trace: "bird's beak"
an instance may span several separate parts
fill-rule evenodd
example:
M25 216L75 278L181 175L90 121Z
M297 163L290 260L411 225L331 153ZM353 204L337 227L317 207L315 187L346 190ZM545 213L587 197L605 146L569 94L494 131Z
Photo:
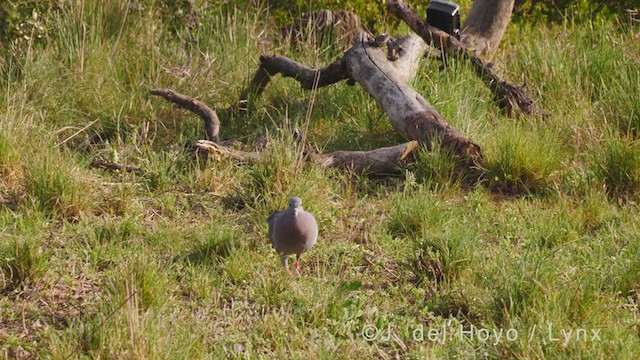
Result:
M297 216L299 212L299 210L300 209L296 208L294 209L293 210L293 216Z

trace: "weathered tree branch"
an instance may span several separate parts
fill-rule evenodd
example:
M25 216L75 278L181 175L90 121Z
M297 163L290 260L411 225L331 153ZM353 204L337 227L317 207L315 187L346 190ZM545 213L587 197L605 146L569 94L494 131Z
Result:
M311 157L313 161L323 167L328 168L332 167L348 169L357 172L364 172L376 175L386 175L396 173L398 169L402 164L413 152L420 144L416 141L411 141L406 143L393 146L380 148L369 151L341 151L325 154L312 154Z
M424 20L402 0L387 0L387 6L390 12L400 19L407 23L414 32L419 35L428 43L433 45L444 52L451 55L468 57L475 71L490 89L494 95L495 99L501 108L511 114L518 112L528 115L534 114L539 112L532 99L525 92L522 86L514 85L500 79L498 75L494 72L492 66L486 63L473 51L467 49L464 44L452 36L441 30L431 26Z
M362 36L358 37L351 49L346 54L344 59L351 78L360 83L367 92L380 104L387 114L393 126L410 140L416 140L428 145L440 138L442 147L456 155L464 162L470 165L481 165L483 161L483 156L479 146L451 127L445 119L428 103L426 99L406 82L411 69L415 69L426 48L426 44L417 36L412 34L398 40L403 44L399 60L390 62L387 58L387 51L379 47L371 46Z
M220 143L219 133L220 123L216 112L205 104L197 100L169 89L151 89L150 94L161 96L167 100L183 108L195 113L203 119L207 136L208 139L216 143Z
M298 81L303 89L310 89L324 87L348 78L344 65L341 59L334 62L327 67L319 70L310 68L285 57L274 55L272 56L260 56L260 65L252 80L246 89L242 93L239 101L235 108L236 110L245 109L250 96L256 97L260 96L269 83L273 75L280 74L286 77L291 77Z
M252 163L261 160L261 153L257 152L248 152L235 149L207 140L198 140L191 148L191 150L200 156L212 158L218 161L224 158L230 158L240 162Z
M394 146L380 148L368 151L339 151L325 154L319 153L310 153L307 159L324 168L338 168L356 172L361 172L373 175L388 175L396 173L401 166L411 155L418 145L418 141L411 141L406 143ZM256 152L250 152L238 150L206 140L199 140L192 146L192 150L200 156L212 158L218 161L225 158L230 158L240 162L252 163L260 161L264 153Z

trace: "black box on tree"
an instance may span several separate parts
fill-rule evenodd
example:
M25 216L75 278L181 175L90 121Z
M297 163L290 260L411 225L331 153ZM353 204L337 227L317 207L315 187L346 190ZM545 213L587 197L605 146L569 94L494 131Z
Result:
M443 0L432 0L427 8L427 21L430 25L442 30L458 38L460 37L460 6L455 3Z

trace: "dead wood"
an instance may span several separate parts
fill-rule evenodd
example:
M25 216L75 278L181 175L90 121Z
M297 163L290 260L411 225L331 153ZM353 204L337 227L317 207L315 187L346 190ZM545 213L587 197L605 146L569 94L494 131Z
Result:
M389 0L388 5L391 12L406 22L416 33L396 39L385 36L373 38L365 33L359 33L350 49L345 52L344 56L323 69L313 69L288 58L276 55L260 57L260 65L248 86L241 94L239 102L228 110L233 111L247 108L250 97L256 98L262 94L274 76L278 74L295 79L303 89L315 89L346 80L349 84L359 83L378 103L385 111L394 127L411 141L404 144L367 151L342 151L326 154L309 151L306 158L323 167L337 167L380 174L393 172L407 159L419 142L428 146L437 142L445 151L452 153L467 166L481 166L483 161L482 151L478 145L450 126L447 122L426 99L408 84L415 75L420 61L429 45L433 44L444 53L468 57L479 75L492 90L499 104L509 111L518 110L527 113L533 108L533 103L520 87L502 81L493 71L490 64L486 64L474 53L465 48L461 42L442 31L431 27L401 0ZM262 153L254 151L245 151L221 144L219 140L219 121L214 110L197 101L168 89L154 89L151 94L162 96L166 99L199 115L204 119L210 141L200 140L193 146L193 150L201 155L218 159L229 158L242 162L260 161Z
M482 154L479 146L451 127L443 117L428 103L426 99L407 83L415 76L420 61L428 45L418 36L414 34L399 38L374 39L360 32L352 47L340 58L326 68L319 70L309 68L285 57L279 56L260 56L261 63L249 87L242 92L239 106L246 106L249 94L261 95L273 76L277 74L296 79L305 90L329 85L344 79L359 83L382 107L387 114L393 126L408 139L429 144L439 139L442 147L456 155L465 163L471 165L480 165L482 161Z
M418 141L428 145L439 140L443 149L454 154L465 163L472 165L482 165L483 156L479 146L450 126L447 122L425 98L407 83L414 75L420 60L426 49L426 44L417 36L412 34L396 40L400 48L399 59L395 61L388 61L388 51L380 47L373 46L362 36L357 39L351 49L345 54L344 58L350 77L357 82L380 104L387 114L393 126L408 139Z
M520 113L527 115L540 113L531 97L525 92L522 86L511 84L501 79L494 71L490 63L486 63L472 50L466 48L465 45L454 37L441 30L429 25L411 8L402 0L387 0L387 7L391 13L408 24L411 29L429 44L433 45L447 54L456 56L465 57L469 59L475 71L490 89L499 106L509 114Z
M307 150L307 159L324 168L339 168L357 172L363 172L374 175L387 175L395 173L410 156L418 143L414 141L395 146L376 149L369 151L340 151L332 153L322 154L315 151ZM223 144L219 141L198 140L190 149L200 156L210 158L219 161L225 158L230 158L238 162L249 163L260 161L264 154L260 152L239 150L226 144L238 143L234 141L228 141ZM152 94L163 96L166 99L200 115L205 111L208 118L217 119L215 110L192 98L169 89L152 89ZM122 170L130 172L142 172L138 168L112 163L94 161L90 166L113 170ZM283 64L290 64L290 61L284 61ZM218 125L215 130L220 130ZM301 66L295 68L306 68Z
M162 97L178 106L193 112L202 118L204 122L206 134L208 139L219 144L220 140L219 135L220 123L216 112L205 104L193 98L181 94L169 89L151 89L150 92L153 95L163 96Z
M395 174L402 165L412 154L418 145L418 141L411 141L406 143L394 146L380 148L368 151L340 151L329 153L321 153L309 152L306 159L313 162L319 166L325 168L336 168L373 175L386 175ZM260 161L263 157L263 153L259 152L250 152L239 150L209 141L205 140L199 140L193 146L191 150L203 157L211 158L217 161L228 158L241 162L252 163Z
M341 151L325 154L312 154L311 157L313 161L322 167L329 168L333 167L346 169L357 172L364 172L377 175L385 175L397 173L399 168L412 154L419 144L417 141L411 141L406 143L393 146L380 148L369 151Z
M323 87L347 79L348 75L345 70L344 65L341 59L336 61L325 68L319 70L310 68L283 56L271 55L273 56L260 56L260 65L248 87L242 93L239 101L236 106L231 108L231 112L238 110L246 110L250 96L259 97L270 82L272 76L279 74L285 77L291 77L298 81L303 89L310 89Z
M231 147L206 140L198 140L191 148L192 151L204 158L211 158L217 161L226 158L230 158L237 161L245 163L251 163L260 161L261 157L261 152L253 152L238 150Z

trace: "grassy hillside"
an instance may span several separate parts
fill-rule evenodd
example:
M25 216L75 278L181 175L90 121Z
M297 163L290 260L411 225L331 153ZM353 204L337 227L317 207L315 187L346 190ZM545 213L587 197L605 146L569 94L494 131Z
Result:
M279 53L316 68L340 55L336 49L295 49L277 39L279 33L266 9L215 6L199 9L197 29L176 29L154 8L132 8L125 2L85 0L48 14L49 30L43 39L28 38L0 52L0 358L146 358L150 359L239 358L595 358L632 359L640 353L639 289L640 285L640 100L640 29L624 16L570 16L558 24L530 23L525 19L510 24L494 63L502 75L523 83L549 115L543 118L511 118L499 112L486 88L464 62L453 61L444 70L438 61L426 59L413 85L455 126L482 146L487 161L481 181L471 185L456 172L448 154L424 151L396 178L374 179L299 162L291 129L302 126L310 113L309 140L325 151L370 149L403 141L377 104L361 88L339 84L318 90L310 112L312 93L301 90L293 80L277 77L247 115L223 119L222 136L253 144L266 136L265 159L254 165L193 159L186 147L205 136L200 118L148 94L151 87L169 87L221 109L233 103L251 78L261 53ZM296 195L320 222L320 238L315 248L303 257L300 279L287 278L266 237L266 217ZM143 174L97 170L88 165L97 159L141 167Z

